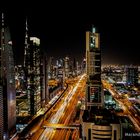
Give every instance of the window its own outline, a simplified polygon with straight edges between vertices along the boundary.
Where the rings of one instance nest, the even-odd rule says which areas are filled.
[[[101,66],[101,62],[99,61],[95,61],[95,66]]]
[[[99,55],[95,55],[95,59],[98,60],[102,59],[101,58],[101,56]]]

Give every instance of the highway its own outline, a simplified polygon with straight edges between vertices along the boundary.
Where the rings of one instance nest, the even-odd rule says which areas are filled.
[[[60,92],[53,98],[48,102],[49,103],[44,106],[46,107],[41,110],[34,116],[33,117],[28,123],[28,125],[19,133],[18,134],[15,139],[23,139],[27,138],[25,139],[30,139],[31,136],[40,128],[42,124],[44,119],[50,114],[57,103],[65,94],[66,91],[69,91],[69,88],[67,83],[66,86],[62,91],[60,94]]]
[[[70,124],[74,124],[73,120],[76,113],[76,107],[79,99],[83,97],[84,92],[86,83],[85,77],[85,73],[84,75],[80,76],[74,80],[71,80],[71,82],[69,82],[69,89],[67,92],[56,105],[51,112],[49,116],[43,122],[40,128],[31,138],[33,140],[57,140],[55,139],[67,140],[70,138],[74,140],[79,139],[79,129],[74,129],[70,127],[67,127],[66,129],[58,127],[60,129],[57,129],[57,125],[60,124],[64,124],[62,125],[69,126]],[[56,126],[55,130],[54,127],[44,127],[48,125],[46,124],[52,124]]]
[[[108,89],[108,90],[112,95],[114,98],[120,105],[123,110],[123,113],[121,113],[125,116],[127,115],[132,122],[135,127],[136,131],[139,132],[140,132],[140,117],[137,113],[134,107],[133,106],[133,105],[129,100],[126,96],[126,98],[122,98],[122,96],[114,89],[115,88],[110,85],[112,84],[109,84],[106,80],[102,80],[102,81],[104,88]]]

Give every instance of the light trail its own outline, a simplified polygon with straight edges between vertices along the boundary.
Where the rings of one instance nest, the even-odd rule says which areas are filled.
[[[71,101],[72,97],[75,93],[79,85],[81,80],[84,78],[85,74],[83,74],[79,80],[74,88],[70,90],[66,97],[65,97],[64,101],[60,107],[57,111],[51,118],[49,121],[49,123],[57,124],[59,121],[61,117],[64,113],[64,111],[70,101]],[[40,140],[48,140],[52,137],[53,137],[55,130],[54,130],[51,128],[46,128],[39,139]]]
[[[112,95],[116,101],[120,104],[122,109],[123,109],[125,115],[126,113],[127,115],[134,125],[137,131],[140,132],[140,125],[138,120],[133,113],[132,110],[135,110],[131,105],[129,100],[128,97],[125,101],[125,99],[118,99],[114,96],[118,95],[121,96],[117,93],[119,92],[117,92],[111,87],[109,83],[103,80],[102,82],[105,88],[109,89],[108,90]],[[131,106],[132,107],[132,108],[131,112],[129,108]]]

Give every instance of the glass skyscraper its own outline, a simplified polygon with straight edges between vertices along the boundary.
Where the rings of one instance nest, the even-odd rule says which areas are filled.
[[[1,106],[0,115],[0,139],[3,140],[9,140],[10,136],[15,132],[16,128],[16,98],[15,87],[15,83],[14,62],[13,58],[12,43],[9,28],[4,25],[4,14],[2,14],[2,20],[1,37],[1,41],[0,52],[1,50],[0,57],[0,96],[0,108]]]
[[[101,85],[101,56],[99,40],[99,33],[96,33],[96,31],[94,27],[92,28],[92,32],[88,31],[86,33],[86,66],[87,80],[87,84],[86,101],[86,106],[101,106],[103,103]]]

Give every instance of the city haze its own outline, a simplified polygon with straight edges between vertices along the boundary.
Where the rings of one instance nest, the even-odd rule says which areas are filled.
[[[14,45],[16,48],[15,57],[19,58],[17,64],[24,60],[21,58],[24,45],[25,23],[25,20],[27,16],[29,27],[29,31],[31,35],[38,36],[41,40],[41,45],[46,52],[47,55],[50,56],[62,57],[68,55],[72,57],[80,57],[77,59],[81,60],[85,55],[85,31],[90,30],[93,24],[100,33],[102,53],[102,60],[103,64],[134,64],[139,64],[140,59],[138,56],[139,48],[138,37],[139,27],[138,14],[139,12],[135,4],[127,2],[128,3],[116,2],[98,2],[100,3],[92,1],[88,2],[82,3],[77,4],[72,2],[67,4],[63,3],[50,4],[46,5],[46,7],[41,4],[34,6],[24,8],[20,7],[5,9],[8,18],[10,22],[10,26],[12,27],[12,34]],[[51,9],[46,8],[51,6]],[[133,53],[131,52],[133,47]]]

